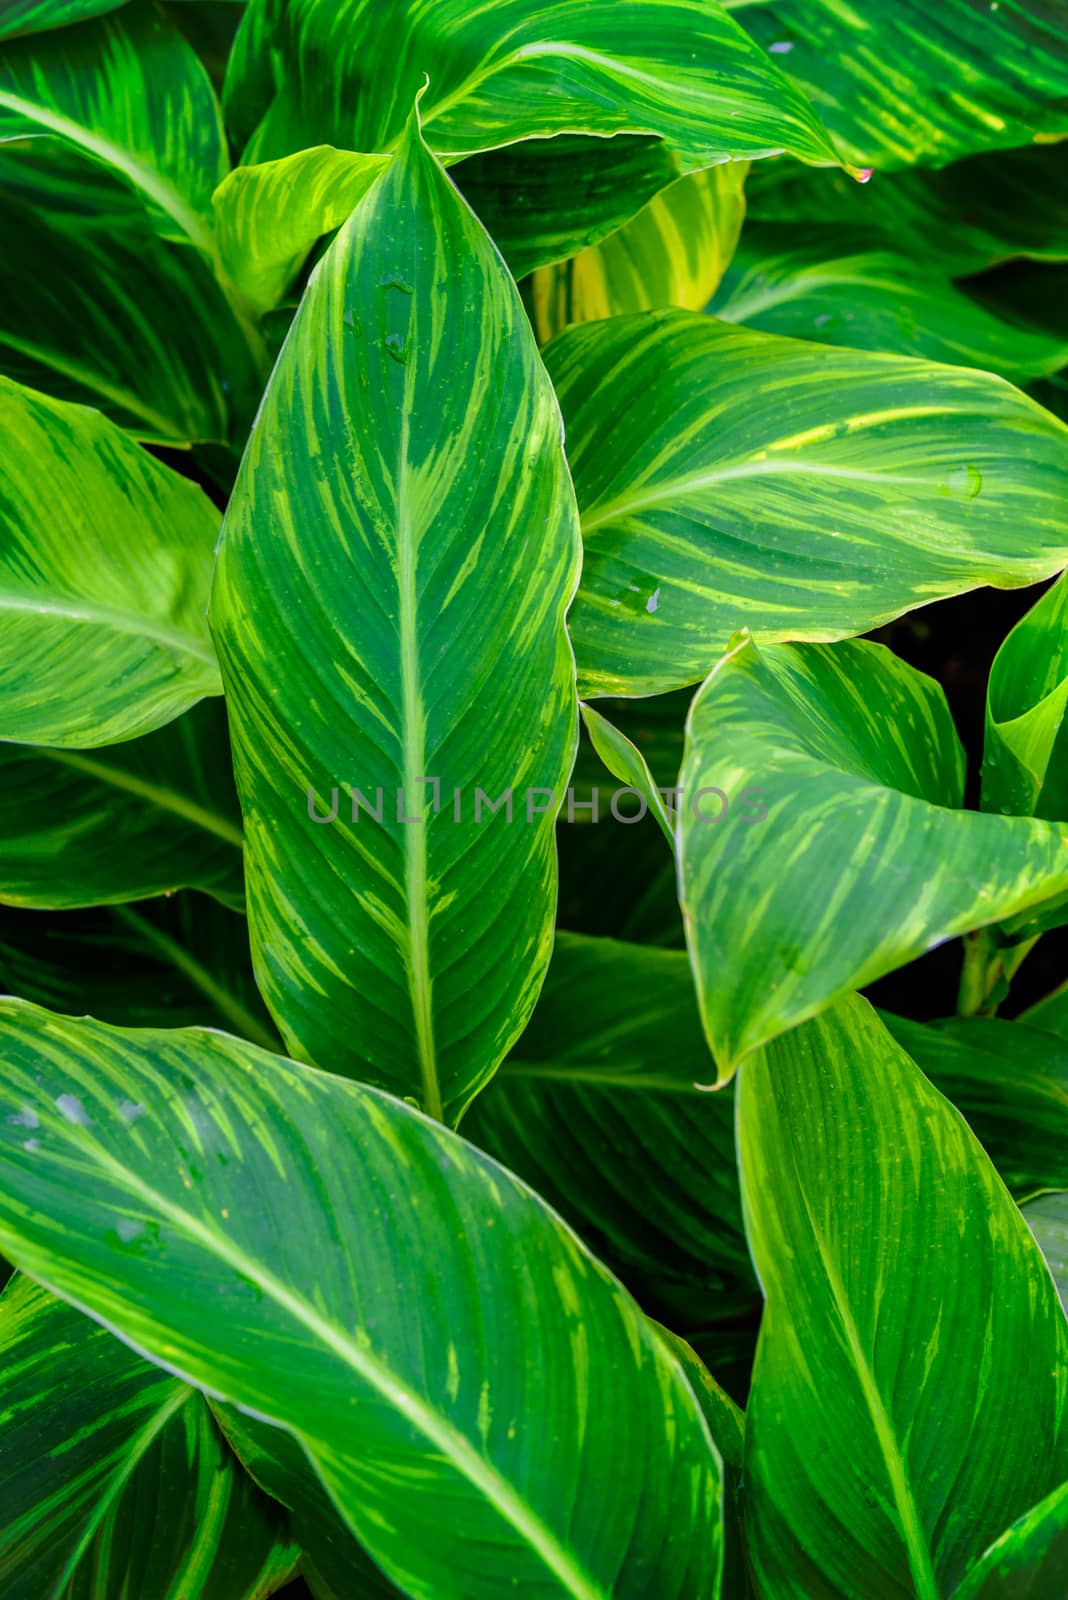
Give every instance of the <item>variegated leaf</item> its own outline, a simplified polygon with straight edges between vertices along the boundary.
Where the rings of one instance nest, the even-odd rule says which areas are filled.
[[[955,934],[1034,910],[1068,890],[1068,835],[1050,823],[962,811],[964,759],[941,688],[878,645],[852,641],[833,646],[758,646],[744,636],[713,670],[691,707],[677,824],[680,890],[706,1033],[724,1077],[747,1052]],[[753,824],[729,801],[748,786],[759,789],[767,817]]]
[[[1022,1207],[1023,1214],[1040,1248],[1054,1278],[1062,1304],[1068,1314],[1068,1190],[1062,1189],[1034,1197]]]
[[[4,39],[63,26],[116,9],[126,0],[6,0],[0,17],[0,38]]]
[[[830,640],[865,631],[918,605],[986,583],[1008,588],[1045,578],[1068,563],[1068,427],[992,375],[892,356],[813,346],[674,310],[568,328],[544,353],[564,412],[568,451],[582,518],[585,552],[582,585],[569,619],[585,695],[651,694],[701,679],[735,630],[748,625],[764,639]]]
[[[687,1377],[633,1302],[531,1190],[457,1136],[388,1096],[338,1076],[301,1067],[215,1032],[134,1032],[57,1018],[17,1001],[0,1002],[0,1248],[25,1270],[212,1395],[295,1433],[344,1519],[402,1591],[416,1600],[498,1600],[502,1592],[584,1600],[717,1600],[722,1546],[719,1460]]]

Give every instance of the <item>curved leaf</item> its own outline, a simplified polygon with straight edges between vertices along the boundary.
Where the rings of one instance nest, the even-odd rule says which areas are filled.
[[[515,290],[491,244],[412,127],[411,140],[356,209],[311,281],[268,389],[226,518],[212,601],[212,620],[225,676],[243,807],[253,950],[260,986],[292,1052],[420,1098],[431,1113],[457,1115],[507,1051],[531,1011],[549,957],[556,889],[553,820],[573,757],[576,714],[573,659],[562,622],[578,567],[576,520],[556,405]],[[478,794],[493,803],[514,790],[514,810],[486,815]],[[308,621],[294,637],[294,606]]]
[[[4,670],[0,704],[0,739],[78,749],[109,744],[147,733],[178,716],[202,698],[222,691],[207,623],[207,597],[218,516],[200,489],[162,466],[96,412],[48,398],[0,377],[0,424],[9,452],[0,473],[0,611],[4,626]]]
[[[286,1426],[304,1445],[338,1510],[400,1589],[419,1600],[498,1600],[502,1592],[591,1600],[716,1599],[721,1551],[718,1459],[688,1381],[634,1304],[536,1195],[452,1133],[378,1091],[274,1057],[226,1036],[202,1031],[130,1032],[65,1021],[16,1001],[0,1002],[0,1245],[19,1265],[111,1326],[136,1347],[218,1397]],[[26,1119],[33,1115],[37,1149],[25,1151]]]
[[[5,45],[0,68],[0,142],[55,135],[120,175],[150,205],[158,227],[166,236],[186,238],[210,256],[213,247],[205,215],[227,165],[219,109],[208,75],[191,47],[147,0],[138,0],[120,11]],[[47,167],[37,168],[38,199],[47,200],[51,186]]]
[[[1051,1033],[1068,1042],[1068,982],[1059,986],[1021,1014],[1018,1020],[1029,1025]]]
[[[126,0],[6,0],[0,23],[0,38],[8,38],[68,25],[119,8]]]
[[[525,1179],[575,1227],[651,1312],[683,1329],[705,1327],[753,1304],[755,1289],[741,1219],[735,1158],[733,1093],[699,1093],[712,1069],[694,1000],[692,977],[685,953],[560,933],[541,999],[529,1025],[492,1083],[464,1116],[463,1133]]]
[[[833,639],[865,631],[911,608],[986,583],[1008,588],[1047,577],[1068,562],[1063,503],[1068,487],[1068,428],[992,375],[891,356],[832,349],[739,328],[681,311],[663,311],[569,328],[544,353],[564,413],[569,458],[582,517],[586,560],[579,594],[569,616],[583,694],[649,694],[698,680],[737,628],[750,625],[764,639]]]
[[[184,887],[202,888],[240,905],[242,893],[241,821],[230,767],[225,714],[221,701],[210,701],[153,734],[116,746],[85,752],[0,744],[5,771],[0,793],[0,904],[62,909],[133,901]]]
[[[1062,1190],[1035,1197],[1022,1207],[1024,1217],[1041,1250],[1053,1276],[1063,1306],[1068,1313],[1068,1190]]]
[[[883,1013],[882,1019],[890,1032],[931,1081],[963,1114],[1009,1189],[1018,1198],[1046,1188],[1068,1187],[1068,1047],[1057,1038],[1025,1023],[997,1018],[952,1019],[928,1025]]]
[[[838,224],[820,222],[801,228],[794,224],[759,224],[749,229],[709,310],[719,318],[771,333],[853,348],[885,351],[929,360],[990,370],[1020,384],[1068,364],[1068,340],[1024,329],[990,313],[959,290],[943,274],[900,253],[892,236],[858,230],[851,235]]]
[[[716,289],[738,241],[745,210],[743,186],[748,164],[732,161],[682,178],[652,199],[635,217],[597,244],[568,260],[536,272],[531,288],[535,328],[544,342],[570,324],[667,306],[702,310]]]
[[[747,1230],[766,1300],[746,1424],[746,1517],[760,1594],[778,1600],[840,1600],[862,1594],[941,1600],[1003,1528],[1068,1475],[1068,1330],[1045,1267],[1022,1218],[966,1124],[895,1044],[865,1002],[853,996],[819,1019],[795,1030],[744,1065],[738,1088],[738,1139]]]
[[[1062,577],[1011,630],[994,659],[988,686],[982,781],[982,803],[986,810],[1032,815],[1053,820],[1068,820],[1068,725],[1064,722],[1068,705],[1068,582]]]
[[[580,708],[584,726],[594,749],[609,772],[647,801],[649,810],[670,844],[674,843],[674,812],[666,802],[665,794],[657,785],[648,763],[639,748],[593,706],[582,703]]]
[[[1033,909],[1068,890],[1068,842],[1063,828],[1027,819],[962,811],[963,756],[941,688],[876,644],[849,641],[835,646],[772,646],[761,649],[744,637],[713,670],[691,707],[678,830],[680,888],[705,1029],[723,1076],[755,1047],[955,934]],[[733,796],[748,785],[760,787],[767,816],[758,826],[723,808],[718,794]]]
[[[0,1300],[0,1484],[0,1574],[5,1600],[78,1600],[82,1596],[136,1595],[139,1600],[166,1600],[195,1593],[197,1600],[263,1600],[284,1586],[294,1572],[299,1552],[285,1535],[283,1514],[254,1488],[220,1438],[203,1398],[184,1384],[140,1359],[107,1331],[20,1275],[10,1282]],[[24,1143],[36,1147],[29,1122],[23,1123]]]
[[[730,12],[770,51],[808,95],[851,160],[859,166],[940,165],[977,151],[1017,146],[1068,136],[1068,22],[1061,8],[1044,0],[1015,0],[1009,4],[977,5],[971,0],[869,0],[862,6],[819,0],[723,0]]]
[[[1046,1600],[1047,1596],[1062,1592],[1068,1584],[1068,1482],[1058,1487],[1016,1521],[988,1550],[953,1594],[952,1600]]]
[[[414,95],[430,79],[422,110],[427,143],[443,158],[456,158],[519,141],[564,133],[657,135],[679,154],[683,171],[785,149],[805,160],[834,164],[837,153],[805,98],[714,0],[588,0],[579,8],[567,0],[499,0],[490,8],[455,0],[437,0],[432,9],[411,0],[384,9],[373,0],[293,0],[286,6],[251,0],[228,76],[227,98],[266,108],[243,159],[259,161],[323,143],[361,151],[383,151],[399,143]]]

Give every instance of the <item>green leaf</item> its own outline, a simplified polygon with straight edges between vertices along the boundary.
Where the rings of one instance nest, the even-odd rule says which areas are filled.
[[[5,534],[0,559],[0,614],[4,619],[4,682],[0,702],[0,739],[75,749],[111,744],[147,733],[174,719],[202,698],[222,691],[207,623],[207,598],[218,516],[201,490],[158,463],[97,412],[50,399],[0,377],[0,428],[10,447],[0,478],[0,523]]]
[[[936,7],[919,0],[869,0],[863,5],[820,0],[724,0],[729,11],[766,47],[810,98],[843,149],[857,166],[943,165],[963,155],[1057,139],[1068,134],[1068,24],[1060,7],[1041,0],[979,6],[972,0],[940,0]]]
[[[131,907],[121,906],[61,913],[0,909],[0,990],[67,1015],[90,1015],[103,1022],[126,1026],[182,1026],[200,1024],[223,1027],[271,1050],[279,1044],[254,984],[245,920],[206,894],[182,893]]]
[[[645,757],[635,744],[594,707],[581,703],[581,715],[592,746],[609,772],[646,800],[651,814],[655,819],[670,844],[674,845],[674,811],[666,802],[663,794],[657,785]]]
[[[838,170],[814,170],[789,160],[765,161],[753,169],[746,191],[749,214],[760,220],[810,223],[815,216],[825,221],[871,227],[891,235],[906,254],[937,267],[951,278],[974,273],[1018,255],[1053,261],[1068,260],[1068,169],[1061,144],[1001,151],[968,158],[941,169],[877,173],[868,184],[860,185]]]
[[[388,163],[388,159],[320,145],[281,159],[235,169],[223,181],[213,197],[218,246],[226,271],[250,305],[262,312],[275,306],[283,297],[319,236],[337,230]]]
[[[418,1600],[496,1600],[507,1591],[589,1600],[717,1598],[721,1546],[718,1460],[688,1381],[632,1301],[535,1194],[456,1135],[378,1091],[274,1057],[224,1035],[202,1031],[129,1032],[57,1018],[20,1002],[0,1002],[0,1246],[17,1264],[215,1397],[283,1425],[300,1439],[338,1510],[397,1585]],[[31,1115],[37,1148],[23,1145]]]
[[[5,768],[0,793],[0,904],[63,909],[132,901],[186,887],[202,888],[240,905],[242,894],[241,821],[228,757],[226,719],[221,701],[209,701],[157,732],[113,747],[85,752],[12,745],[0,746]]]
[[[209,440],[242,442],[260,392],[259,356],[202,256],[189,248],[160,239],[148,232],[143,208],[96,212],[89,219],[0,188],[0,232],[19,241],[20,250],[0,255],[0,370],[19,381],[63,399],[94,406],[141,439],[170,446]],[[100,205],[106,209],[121,191],[116,181],[98,181]],[[71,167],[79,176],[92,167],[82,159]]]
[[[1063,578],[1053,585],[1011,631],[994,658],[988,686],[982,781],[983,809],[1061,820],[1068,819],[1068,725],[1064,722],[1068,700],[1068,582]]]
[[[120,11],[6,45],[0,63],[0,140],[14,140],[54,135],[122,177],[150,206],[158,228],[166,237],[186,238],[210,256],[213,244],[205,216],[227,164],[219,109],[208,75],[190,46],[147,0],[138,0]],[[39,169],[39,198],[46,201],[52,190],[47,167]]]
[[[1018,1020],[1032,1026],[1054,1034],[1058,1037],[1068,1041],[1068,981],[1058,987],[1021,1014]]]
[[[1068,1581],[1068,1482],[1059,1486],[1015,1522],[988,1550],[953,1594],[952,1600],[1044,1600],[1051,1595],[1063,1592]]]
[[[759,649],[744,636],[714,669],[692,704],[682,772],[678,840],[681,893],[705,1030],[724,1077],[746,1053],[821,1010],[839,995],[861,987],[956,934],[1038,907],[1068,889],[1068,838],[1050,823],[962,811],[963,756],[941,688],[878,645],[852,641],[833,646],[771,646]],[[760,793],[767,818],[752,823],[729,802],[749,787]]]
[[[837,1600],[862,1594],[940,1600],[1005,1526],[1068,1475],[1068,1327],[1027,1226],[965,1123],[920,1073],[863,1001],[853,996],[818,1020],[793,1031],[744,1065],[738,1091],[738,1138],[747,1230],[766,1300],[746,1425],[746,1518],[760,1593],[781,1600]]]
[[[4,39],[64,26],[117,9],[126,0],[5,0],[3,14],[0,18],[0,38]]]
[[[651,1312],[685,1330],[706,1326],[753,1305],[755,1290],[742,1224],[735,1159],[733,1092],[701,1093],[713,1071],[694,999],[692,977],[685,953],[560,933],[542,996],[527,1029],[488,1088],[463,1118],[463,1134],[525,1179],[572,1224]]]
[[[1022,1207],[1023,1214],[1038,1244],[1054,1278],[1062,1304],[1068,1313],[1068,1191],[1062,1190],[1035,1197]]]
[[[999,1019],[952,1019],[927,1025],[884,1013],[882,1019],[893,1036],[938,1088],[962,1112],[1011,1192],[1018,1198],[1046,1188],[1068,1187],[1068,1048],[1062,1041],[1024,1022]]]
[[[255,1489],[222,1441],[200,1394],[143,1360],[102,1327],[20,1275],[11,1281],[0,1300],[0,1454],[3,1460],[3,1510],[0,1514],[0,1580],[6,1600],[77,1600],[81,1597],[135,1595],[141,1600],[166,1600],[195,1593],[197,1600],[263,1600],[284,1586],[295,1570],[299,1551],[286,1535],[283,1514]],[[24,1146],[37,1149],[34,1123],[20,1124]]]
[[[812,162],[835,163],[839,156],[805,98],[714,0],[592,0],[578,10],[566,0],[505,0],[489,9],[454,0],[438,0],[431,11],[414,0],[383,8],[367,0],[305,0],[283,7],[251,0],[228,74],[227,99],[264,112],[243,159],[260,161],[324,143],[359,151],[385,151],[399,144],[413,97],[429,78],[421,116],[429,145],[446,160],[525,140],[569,133],[605,135],[623,132],[660,136],[678,156],[683,171],[784,150]]]
[[[430,1113],[456,1117],[505,1054],[531,1012],[549,956],[557,885],[553,823],[573,757],[577,716],[573,660],[562,620],[578,574],[577,526],[557,407],[512,282],[487,238],[413,128],[410,140],[354,212],[312,279],[272,378],[227,512],[211,612],[226,684],[245,821],[250,921],[258,981],[292,1053],[419,1098]],[[480,793],[492,803],[514,790],[514,811],[475,816]],[[307,619],[294,638],[294,607]]]
[[[830,639],[863,632],[916,606],[987,583],[1009,588],[1047,577],[1068,561],[1063,503],[1068,487],[1068,429],[995,376],[886,355],[832,349],[739,328],[676,309],[570,328],[547,348],[546,359],[565,417],[568,454],[582,516],[585,556],[582,584],[569,618],[584,694],[650,694],[698,680],[737,628],[748,624],[764,639]]]
[[[960,291],[941,272],[900,253],[892,236],[861,230],[851,233],[838,224],[819,222],[800,229],[796,224],[758,224],[746,231],[743,243],[709,309],[718,317],[771,333],[853,348],[885,351],[929,360],[988,369],[1019,384],[1057,370],[1068,362],[1068,340],[1029,331],[991,314]]]
[[[650,201],[632,220],[600,242],[569,260],[538,271],[532,283],[534,326],[544,342],[570,324],[672,305],[700,311],[710,299],[732,257],[741,230],[745,207],[743,185],[748,166],[743,162],[730,162],[681,178]]]

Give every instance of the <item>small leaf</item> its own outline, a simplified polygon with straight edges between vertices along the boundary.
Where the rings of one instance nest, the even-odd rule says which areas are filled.
[[[1064,1591],[1068,1581],[1068,1482],[1059,1486],[1022,1516],[989,1548],[952,1595],[951,1600],[1041,1600]]]
[[[1013,628],[994,658],[988,686],[982,796],[983,809],[1042,817],[1052,820],[1068,820],[1068,725],[1065,720],[1068,703],[1068,582],[1062,577]]]

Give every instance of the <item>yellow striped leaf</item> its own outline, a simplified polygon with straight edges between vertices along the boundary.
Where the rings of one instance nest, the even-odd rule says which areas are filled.
[[[579,542],[557,408],[514,286],[492,245],[413,128],[406,145],[354,212],[312,279],[267,392],[226,518],[211,610],[224,673],[246,829],[249,910],[258,979],[292,1053],[412,1096],[435,1115],[457,1115],[507,1051],[531,1011],[549,955],[557,885],[553,823],[573,757],[577,718],[573,662],[562,619],[576,580]],[[488,811],[507,791],[508,809]]]
[[[583,694],[650,694],[700,680],[735,630],[748,625],[764,639],[828,640],[863,632],[922,603],[988,583],[1007,588],[1045,578],[1068,563],[1068,538],[1063,509],[1068,486],[1068,427],[989,373],[787,340],[673,309],[567,329],[544,353],[565,417],[568,453],[581,512],[585,551],[582,586],[569,618]]]
[[[712,671],[690,709],[677,829],[680,891],[705,1028],[723,1078],[752,1050],[821,1010],[839,995],[861,987],[956,934],[1035,910],[1068,891],[1068,833],[1047,822],[962,811],[963,756],[941,688],[878,645],[851,641],[832,646],[757,646],[744,636]],[[752,822],[729,800],[747,788],[759,791],[766,817]]]
[[[139,1357],[104,1328],[20,1275],[11,1280],[0,1299],[0,1577],[5,1600],[107,1600],[128,1595],[141,1600],[266,1600],[292,1578],[300,1552],[286,1534],[284,1513],[257,1490],[222,1441],[202,1395]],[[38,1148],[33,1125],[25,1116],[19,1126],[25,1147]]]
[[[1031,144],[1068,136],[1068,14],[1051,0],[1003,0],[978,4],[970,0],[800,0],[724,0],[727,7],[806,92],[849,157],[858,166],[942,165],[973,152]]]
[[[0,20],[0,38],[9,38],[71,24],[118,8],[126,0],[6,0]]]
[[[746,1523],[759,1594],[777,1600],[852,1600],[859,1595],[944,1600],[1003,1529],[1068,1476],[1068,1328],[1034,1239],[969,1128],[888,1034],[865,1001],[853,996],[818,1020],[797,1029],[744,1064],[738,1087],[738,1141],[747,1232],[766,1300],[746,1421]]]
[[[600,242],[566,261],[541,269],[534,275],[531,290],[535,327],[543,343],[571,324],[650,309],[673,306],[701,311],[715,292],[737,245],[745,210],[743,185],[748,166],[743,162],[729,162],[682,178],[658,194],[630,221]]]
[[[284,1426],[301,1443],[341,1515],[404,1594],[423,1600],[499,1600],[504,1593],[589,1600],[718,1600],[722,1544],[719,1458],[685,1373],[634,1303],[537,1195],[462,1139],[387,1095],[207,1031],[127,1031],[60,1019],[19,1002],[0,1001],[0,1247],[17,1265],[216,1398]]]

